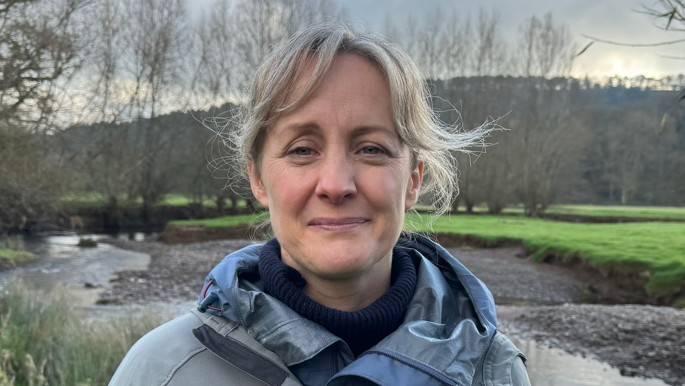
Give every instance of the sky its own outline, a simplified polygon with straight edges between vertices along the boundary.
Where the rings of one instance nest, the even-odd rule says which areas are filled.
[[[680,39],[685,38],[685,32],[667,32],[657,28],[652,17],[634,11],[642,9],[643,4],[649,6],[657,5],[654,0],[481,0],[422,0],[418,1],[402,0],[333,0],[347,8],[355,22],[368,25],[372,30],[381,31],[388,13],[397,26],[411,14],[419,18],[437,8],[450,15],[454,10],[466,17],[470,15],[475,18],[481,7],[487,11],[495,10],[500,16],[502,31],[506,38],[513,41],[518,36],[520,23],[534,15],[541,16],[550,11],[556,21],[567,25],[580,49],[590,42],[583,34],[603,39],[631,43],[647,43]],[[572,75],[577,77],[632,76],[642,75],[659,78],[664,76],[685,73],[685,61],[662,58],[658,55],[685,56],[685,43],[657,48],[629,48],[596,43],[577,59],[572,70]]]
[[[519,25],[535,14],[540,17],[548,12],[552,13],[554,20],[567,26],[580,49],[591,41],[581,35],[587,35],[607,40],[630,43],[649,43],[681,39],[685,38],[685,32],[669,32],[658,29],[652,17],[636,12],[643,9],[643,5],[652,6],[658,9],[656,0],[443,0],[331,0],[346,8],[355,24],[367,26],[373,31],[382,32],[388,14],[396,25],[400,27],[410,14],[420,20],[437,9],[450,15],[455,9],[461,18],[476,18],[480,9],[497,12],[500,16],[501,30],[508,41],[514,42],[519,34]],[[596,43],[575,60],[571,75],[577,77],[603,77],[612,76],[629,77],[641,75],[657,78],[685,73],[685,60],[666,59],[659,55],[685,56],[685,43],[653,48],[618,47],[606,44]],[[215,0],[187,0],[191,14],[208,7]]]

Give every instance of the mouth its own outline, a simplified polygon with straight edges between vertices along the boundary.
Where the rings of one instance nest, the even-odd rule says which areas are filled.
[[[323,230],[332,231],[343,231],[352,229],[363,225],[369,222],[370,220],[366,218],[356,217],[351,217],[347,218],[315,218],[311,220],[308,224],[308,226]]]

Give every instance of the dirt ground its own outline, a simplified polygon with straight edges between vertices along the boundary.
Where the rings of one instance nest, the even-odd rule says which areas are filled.
[[[531,340],[553,347],[560,348],[570,353],[601,360],[619,369],[623,375],[659,378],[671,385],[681,385],[685,383],[685,311],[672,308],[646,305],[611,305],[567,304],[559,306],[526,306],[522,307],[506,306],[498,307],[498,317],[501,330],[520,339]]]
[[[151,254],[151,259],[148,269],[144,271],[131,270],[118,272],[116,277],[112,282],[112,287],[107,289],[100,294],[99,304],[144,304],[152,302],[175,302],[193,300],[197,299],[205,278],[210,271],[230,253],[251,244],[248,240],[229,240],[213,241],[176,246],[171,246],[157,241],[136,241],[116,239],[104,239],[100,242],[106,242],[120,248]]]
[[[575,274],[570,274],[569,269],[549,264],[543,264],[535,263],[525,258],[524,251],[519,247],[508,247],[506,248],[478,249],[464,248],[448,248],[447,250],[488,286],[496,300],[496,304],[514,304],[518,305],[539,304],[577,303],[587,301],[589,284]]]
[[[623,374],[660,378],[672,385],[685,384],[685,312],[668,307],[641,305],[604,305],[579,303],[611,300],[607,295],[612,287],[598,276],[567,267],[530,262],[520,247],[487,249],[453,248],[447,249],[488,286],[496,299],[501,330],[521,340],[532,340],[576,354],[601,360],[618,368]],[[186,302],[196,300],[206,274],[228,254],[251,243],[245,240],[221,240],[174,246],[152,241],[111,240],[105,241],[121,248],[151,254],[151,263],[147,271],[122,271],[110,288],[101,293],[99,303],[137,305],[165,302]]]

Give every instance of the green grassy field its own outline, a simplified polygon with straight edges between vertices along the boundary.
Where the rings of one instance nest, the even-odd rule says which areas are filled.
[[[462,215],[444,216],[433,219],[425,215],[408,215],[405,229],[423,232],[451,233],[474,236],[486,240],[494,241],[503,238],[520,240],[524,246],[533,252],[533,259],[540,259],[550,253],[566,258],[577,256],[586,263],[603,272],[614,270],[626,273],[640,273],[650,276],[645,290],[656,297],[677,293],[685,282],[685,223],[650,222],[615,224],[585,224],[506,216]],[[254,216],[231,216],[202,220],[172,221],[171,226],[200,225],[207,227],[229,227],[244,223],[255,223],[258,219]]]
[[[253,224],[259,221],[266,219],[266,214],[262,214],[260,215],[246,215],[226,216],[208,219],[188,220],[178,220],[170,221],[167,226],[173,227],[188,226],[203,226],[207,228],[213,228],[232,227],[241,224]]]
[[[601,271],[616,270],[627,273],[648,271],[649,279],[646,288],[647,292],[656,296],[677,293],[685,281],[685,224],[652,222],[617,224],[587,224],[569,223],[521,217],[469,215],[445,216],[435,219],[430,225],[428,216],[412,215],[408,217],[408,228],[415,230],[471,235],[487,240],[506,238],[520,240],[524,246],[532,250],[534,259],[539,259],[550,253],[568,258],[575,256]]]
[[[625,217],[640,218],[685,220],[685,207],[659,207],[637,206],[610,206],[588,205],[552,205],[544,213],[549,214],[572,215],[582,216],[603,217]],[[504,208],[503,214],[512,214],[523,215],[523,208],[518,206]],[[487,207],[483,206],[475,206],[473,212],[482,213],[487,213]]]
[[[590,216],[617,217],[654,218],[663,218],[685,220],[685,207],[651,207],[629,206],[606,206],[584,205],[557,205],[550,207],[548,212],[554,214],[564,214]]]

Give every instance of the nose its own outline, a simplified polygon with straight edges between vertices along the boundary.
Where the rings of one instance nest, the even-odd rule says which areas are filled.
[[[318,197],[332,204],[340,204],[347,198],[353,197],[357,192],[355,180],[355,169],[353,164],[345,155],[328,156],[318,171],[319,175],[319,180],[315,192]]]

